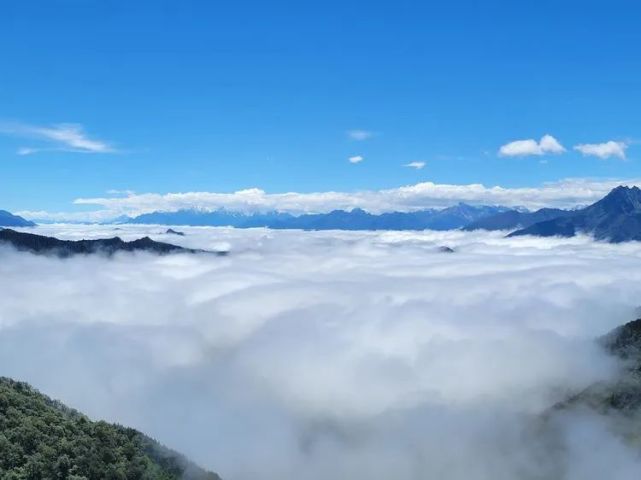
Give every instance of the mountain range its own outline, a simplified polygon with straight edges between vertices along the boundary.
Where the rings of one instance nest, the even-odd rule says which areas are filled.
[[[568,210],[545,208],[532,212],[498,206],[473,206],[462,203],[442,210],[425,210],[413,212],[397,212],[373,214],[358,208],[350,211],[338,210],[327,213],[295,216],[286,213],[246,214],[221,210],[210,212],[191,210],[182,210],[174,212],[155,212],[129,219],[127,223],[142,224],[205,225],[212,226],[230,226],[239,228],[262,227],[283,229],[327,230],[331,229],[348,230],[443,230],[462,229],[467,231],[478,230],[513,230],[509,237],[526,235],[571,237],[579,233],[592,235],[596,239],[616,243],[633,240],[641,240],[641,190],[637,187],[618,186],[602,199],[591,205],[580,209]]]
[[[552,208],[543,208],[533,212],[500,206],[475,206],[462,203],[440,210],[432,209],[410,212],[393,212],[374,214],[358,208],[349,211],[337,210],[326,213],[296,215],[280,212],[254,213],[250,214],[225,210],[207,211],[191,209],[168,212],[157,211],[134,217],[120,217],[112,223],[205,226],[226,226],[238,228],[250,228],[261,227],[277,229],[330,230],[492,230],[512,231],[508,237],[528,235],[548,237],[553,236],[570,237],[580,233],[591,235],[596,239],[616,243],[633,240],[641,241],[641,190],[637,187],[619,186],[594,204],[576,210],[564,210]],[[14,226],[23,227],[34,226],[34,223],[4,211],[0,211],[0,226]],[[143,249],[164,249],[149,243],[150,239],[140,239],[148,243]],[[114,247],[123,250],[137,248],[133,245]],[[106,239],[101,241],[118,243],[115,239]]]
[[[637,187],[618,186],[602,199],[587,207],[563,215],[555,218],[535,223],[527,227],[511,233],[509,237],[528,235],[547,237],[555,236],[564,237],[572,237],[579,233],[588,234],[596,239],[616,243],[641,240],[641,190]]]
[[[141,224],[183,225],[200,226],[227,226],[239,228],[265,227],[275,229],[334,230],[449,230],[461,228],[472,222],[509,210],[505,207],[497,206],[474,206],[461,203],[441,210],[431,209],[412,212],[393,212],[378,214],[373,214],[357,208],[350,211],[342,210],[335,210],[328,213],[295,215],[277,212],[247,214],[222,210],[211,211],[183,210],[172,212],[155,212],[128,219],[126,223]]]

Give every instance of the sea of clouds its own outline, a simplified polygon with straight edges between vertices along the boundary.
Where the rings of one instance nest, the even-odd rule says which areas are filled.
[[[93,417],[133,426],[221,474],[225,480],[390,480],[438,479],[445,480],[637,480],[641,465],[639,450],[628,445],[618,433],[616,420],[583,410],[546,415],[552,405],[598,381],[613,378],[621,366],[599,349],[593,339],[632,319],[641,301],[641,243],[610,245],[579,237],[572,239],[503,238],[503,233],[425,232],[317,232],[184,228],[185,237],[164,234],[165,226],[38,226],[37,233],[73,239],[119,235],[127,240],[145,236],[190,247],[230,252],[228,256],[127,254],[56,259],[0,248],[0,374],[23,380]],[[439,252],[441,246],[453,247],[454,253]]]

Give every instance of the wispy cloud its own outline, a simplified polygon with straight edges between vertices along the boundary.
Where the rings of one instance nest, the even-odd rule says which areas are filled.
[[[114,195],[132,195],[136,193],[132,190],[131,190],[110,189],[106,191],[107,194]]]
[[[66,151],[82,153],[113,153],[116,151],[113,146],[106,142],[89,137],[82,125],[78,124],[65,123],[48,126],[38,126],[19,123],[0,123],[0,133],[11,136],[39,141],[43,145],[34,147],[32,146],[22,147],[17,150],[17,155],[29,155],[44,151]]]
[[[550,135],[544,135],[538,142],[534,139],[517,140],[506,144],[500,147],[499,151],[499,155],[504,157],[527,156],[539,156],[547,154],[559,154],[565,152],[566,150],[557,139]]]
[[[409,163],[403,165],[404,167],[413,168],[419,170],[424,168],[426,164],[425,162],[421,161],[413,161]]]
[[[17,154],[22,156],[29,155],[39,152],[41,150],[37,149],[28,147],[22,147],[17,150]]]
[[[351,130],[347,131],[347,135],[350,139],[358,141],[363,141],[369,139],[374,136],[374,133],[370,131],[359,129],[353,129],[355,130]]]
[[[607,159],[611,157],[617,157],[621,159],[626,159],[626,151],[628,144],[624,142],[609,141],[604,143],[592,144],[581,144],[574,146],[574,149],[580,152],[585,156],[595,156],[602,159]]]
[[[353,164],[356,164],[362,162],[364,159],[364,157],[360,155],[355,155],[357,156],[352,156],[348,158],[348,161]]]

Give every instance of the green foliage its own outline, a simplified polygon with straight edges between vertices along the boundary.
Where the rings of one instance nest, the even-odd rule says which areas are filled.
[[[94,422],[78,412],[41,394],[27,384],[0,377],[0,480],[220,480],[216,474],[203,470],[182,456],[133,429],[100,421]]]

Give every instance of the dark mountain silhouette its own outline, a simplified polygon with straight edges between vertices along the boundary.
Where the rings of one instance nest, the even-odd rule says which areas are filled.
[[[170,229],[167,229],[165,233],[179,236],[185,236],[185,233],[180,231],[177,231],[173,229],[169,228]]]
[[[76,479],[97,480],[112,479],[145,480],[221,480],[217,474],[204,470],[179,453],[169,449],[147,436],[133,429],[100,421],[94,422],[82,414],[40,393],[27,384],[0,376],[0,479]]]
[[[463,228],[467,231],[479,230],[479,229],[492,231],[499,230],[512,230],[526,228],[536,223],[570,215],[574,212],[570,211],[551,208],[543,208],[533,212],[510,210],[492,215],[473,222]]]
[[[118,237],[103,239],[70,241],[7,229],[0,229],[0,244],[10,245],[20,251],[25,251],[40,254],[53,254],[60,257],[66,257],[77,254],[91,254],[98,253],[106,255],[112,255],[117,252],[135,252],[144,251],[158,254],[179,253],[193,253],[197,251],[166,243],[158,242],[146,237],[127,242]]]
[[[0,227],[32,227],[36,225],[35,223],[27,220],[19,216],[11,214],[10,212],[4,210],[0,210]]]
[[[532,235],[546,237],[552,236],[571,237],[579,233],[591,234],[596,240],[606,240],[612,243],[617,243],[634,240],[641,241],[641,190],[637,187],[618,186],[602,199],[587,207],[573,212],[569,215],[533,224],[529,227],[511,233],[509,237],[525,235]]]
[[[345,230],[447,230],[460,228],[474,221],[507,210],[503,207],[491,206],[473,206],[461,203],[441,210],[432,209],[413,212],[392,212],[380,214],[372,214],[361,209],[345,210],[336,210],[326,213],[295,216],[287,213],[274,212],[261,214],[247,214],[222,210],[207,212],[195,210],[182,210],[174,212],[157,212],[141,215],[128,221],[128,223],[143,224],[210,226],[229,226],[239,228],[266,227],[276,229],[328,230],[332,229]]]

